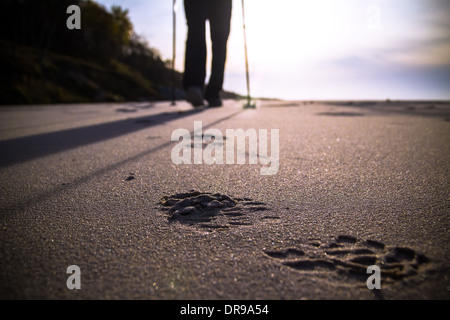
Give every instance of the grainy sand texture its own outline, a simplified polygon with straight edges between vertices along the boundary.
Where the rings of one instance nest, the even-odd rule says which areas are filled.
[[[258,101],[256,109],[243,109],[244,101],[225,100],[223,108],[192,109],[187,103],[180,102],[174,107],[168,102],[148,103],[17,106],[0,108],[0,298],[5,299],[288,299],[450,299],[449,205],[450,149],[450,103],[439,101]],[[206,131],[213,129],[223,134],[223,148],[232,142],[225,137],[226,129],[239,129],[255,131],[277,129],[279,133],[279,171],[272,175],[261,175],[265,158],[259,152],[256,163],[249,163],[251,140],[246,141],[245,163],[174,164],[171,151],[180,141],[172,141],[172,132],[185,128],[193,139],[200,133],[201,143],[185,145],[188,150],[201,153],[217,141]],[[69,290],[67,267],[77,265],[81,273],[81,290]],[[381,273],[381,289],[368,289],[368,266],[378,266]],[[194,121],[202,121],[203,133],[194,132]]]

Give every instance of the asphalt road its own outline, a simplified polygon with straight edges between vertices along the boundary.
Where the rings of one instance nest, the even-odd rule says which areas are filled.
[[[450,103],[400,102],[320,102],[260,101],[256,110],[242,110],[242,102],[229,101],[221,108],[194,110],[185,103],[141,103],[0,107],[0,298],[5,299],[445,299],[450,298],[449,202]],[[175,129],[186,129],[195,139],[194,121],[202,121],[203,130],[216,129],[224,135],[224,146],[230,143],[225,130],[241,128],[259,133],[278,128],[279,139],[272,135],[268,142],[279,145],[279,169],[274,175],[261,175],[264,157],[261,153],[256,164],[249,164],[249,150],[244,164],[174,164],[171,151],[178,143],[170,140]],[[381,290],[368,290],[366,268],[369,264],[381,267]],[[72,265],[79,266],[81,290],[69,290],[67,268]],[[184,149],[200,153],[211,145],[207,141]]]

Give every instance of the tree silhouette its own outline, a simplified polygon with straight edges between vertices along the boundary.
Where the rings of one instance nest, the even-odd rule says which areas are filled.
[[[2,73],[0,93],[1,103],[29,103],[38,102],[46,91],[50,91],[44,101],[56,102],[78,100],[84,101],[105,99],[112,100],[152,98],[157,99],[167,98],[157,89],[172,84],[170,61],[163,61],[156,50],[150,47],[144,39],[135,33],[129,15],[129,11],[119,6],[113,6],[109,9],[91,0],[1,0],[0,5],[0,49]],[[69,16],[66,12],[69,5],[78,5],[81,10],[82,26],[80,30],[69,30],[66,25],[66,21]],[[181,89],[181,75],[177,72],[176,84]]]

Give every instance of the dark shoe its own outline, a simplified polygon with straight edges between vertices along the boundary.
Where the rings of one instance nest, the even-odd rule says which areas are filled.
[[[193,105],[195,107],[199,107],[204,105],[204,99],[202,91],[199,87],[191,87],[187,89],[186,94],[186,101],[187,101]]]
[[[211,99],[207,99],[208,103],[208,107],[222,107],[223,104],[221,99],[219,98],[215,98]]]

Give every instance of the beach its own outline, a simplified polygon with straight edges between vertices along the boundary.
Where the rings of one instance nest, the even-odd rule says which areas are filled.
[[[0,175],[1,179],[0,228],[0,298],[5,299],[78,299],[225,300],[420,299],[450,299],[449,205],[450,103],[443,101],[301,101],[259,100],[256,109],[242,109],[244,101],[225,100],[222,108],[192,108],[185,102],[155,102],[6,106],[0,107]],[[195,152],[203,155],[214,139],[204,133],[213,129],[223,136],[223,145],[231,143],[226,130],[253,130],[260,144],[262,133],[267,134],[269,151],[279,146],[277,158],[257,152],[256,163],[250,163],[250,149],[246,149],[243,163],[194,161]],[[174,163],[172,153],[178,142],[170,139],[176,129],[183,129],[191,135],[192,163]],[[81,273],[81,290],[69,290],[67,267],[77,265]],[[374,265],[381,269],[381,289],[369,289],[367,268]],[[202,123],[201,141],[195,144],[194,121]],[[278,160],[278,170],[264,175],[260,169],[268,166]],[[276,129],[279,136],[269,134]],[[223,159],[228,155],[224,146]]]

